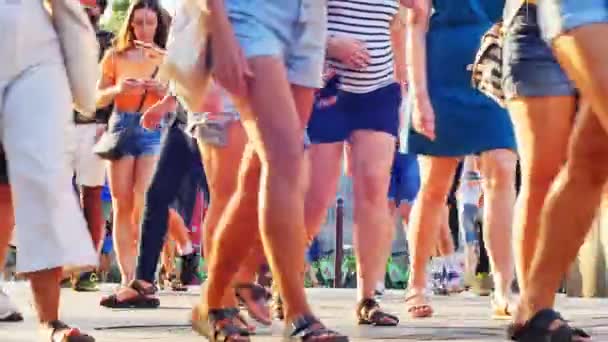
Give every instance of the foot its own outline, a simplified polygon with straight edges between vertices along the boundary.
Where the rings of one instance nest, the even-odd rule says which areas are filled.
[[[545,309],[536,313],[528,319],[518,319],[524,317],[518,317],[514,323],[509,326],[507,330],[508,336],[512,341],[527,342],[534,342],[538,341],[555,342],[563,341],[578,342],[591,342],[591,337],[582,330],[569,326],[559,313],[551,309]]]
[[[109,296],[103,297],[100,303],[101,306],[112,308],[157,308],[160,304],[159,300],[156,296],[156,288],[154,285],[144,281],[134,280],[127,286],[123,286],[117,290],[117,292]]]
[[[513,314],[516,307],[516,301],[508,296],[499,296],[495,294],[492,294],[491,298],[492,314],[492,318],[496,320],[510,320]]]
[[[199,263],[199,256],[195,253],[191,253],[180,257],[182,260],[182,268],[180,276],[180,280],[183,285],[194,285],[195,279],[197,278]]]
[[[44,334],[50,336],[50,342],[94,342],[95,340],[92,336],[82,333],[79,329],[73,328],[62,322],[58,320],[42,324],[43,331],[48,331],[49,332]]]
[[[433,314],[433,310],[425,293],[424,289],[410,289],[407,293],[405,301],[408,312],[412,318],[430,318]]]
[[[16,306],[10,299],[6,293],[0,288],[0,322],[18,322],[23,321],[23,316],[18,310]]]
[[[287,336],[289,336],[287,341],[316,342],[348,342],[350,338],[327,328],[316,318],[311,315],[303,315],[294,320],[292,325],[293,329]]]
[[[78,292],[95,292],[99,291],[98,283],[98,279],[96,273],[92,272],[88,272],[81,274],[79,278],[75,281],[72,288]]]
[[[389,314],[382,310],[379,304],[376,300],[372,299],[363,299],[359,304],[357,310],[358,325],[386,326],[394,326],[398,325],[399,321],[398,317],[393,315]]]
[[[269,295],[265,288],[256,284],[240,284],[234,287],[236,296],[244,305],[246,307],[250,317],[264,325],[271,325],[272,321],[270,314],[270,310],[267,304],[267,300]]]

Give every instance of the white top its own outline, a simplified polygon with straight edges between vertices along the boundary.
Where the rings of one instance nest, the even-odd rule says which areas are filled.
[[[340,89],[353,93],[368,93],[394,82],[394,74],[393,55],[391,41],[391,23],[399,11],[399,0],[328,0],[328,34],[336,36],[341,35],[351,37],[364,42],[371,57],[370,64],[362,69],[351,69],[336,60],[330,60],[331,67],[335,68],[340,78]]]

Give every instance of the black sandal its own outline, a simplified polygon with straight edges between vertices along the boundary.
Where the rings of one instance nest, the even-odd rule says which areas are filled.
[[[325,327],[318,319],[310,315],[305,315],[296,319],[293,323],[293,331],[285,338],[285,342],[297,341],[304,342],[314,342],[320,339],[324,342],[349,342],[349,338]]]
[[[358,324],[361,325],[384,326],[397,326],[399,322],[399,318],[393,315],[387,313],[383,311],[380,307],[379,303],[373,299],[368,298],[360,301],[357,307],[357,312]]]
[[[234,324],[234,320],[238,311],[235,311],[233,307],[226,309],[215,309],[209,310],[208,317],[208,329],[207,334],[202,334],[208,338],[210,342],[227,342],[234,341],[235,337],[239,341],[250,341],[249,337],[250,333],[238,327]]]
[[[141,282],[134,280],[127,287],[137,292],[137,295],[131,298],[119,300],[116,293],[101,299],[100,305],[108,308],[131,309],[152,309],[160,307],[160,300],[155,297],[150,297],[156,295],[156,287],[154,286],[144,287]]]
[[[59,320],[55,320],[47,323],[48,328],[51,330],[50,339],[51,342],[93,342],[96,340],[91,336],[83,333],[79,330],[71,327]]]
[[[587,333],[580,329],[569,326],[559,313],[551,309],[544,309],[535,314],[529,321],[524,324],[511,324],[507,329],[508,338],[514,341],[525,342],[537,342],[541,341],[550,342],[576,342],[575,338],[591,339]],[[554,330],[549,330],[554,321],[562,321],[563,325]]]
[[[271,320],[263,317],[261,317],[254,311],[249,303],[252,302],[257,306],[267,309],[267,302],[272,296],[265,288],[259,285],[251,283],[244,283],[242,284],[238,284],[234,287],[236,296],[239,301],[240,305],[247,309],[249,316],[256,321],[264,325],[268,326],[272,324]],[[251,300],[248,302],[245,297],[240,291],[249,291],[251,295]]]

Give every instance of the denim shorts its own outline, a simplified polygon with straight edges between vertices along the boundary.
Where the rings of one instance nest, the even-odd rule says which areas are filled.
[[[322,108],[315,106],[309,122],[307,132],[313,144],[332,143],[346,141],[355,130],[366,130],[383,132],[398,138],[400,108],[402,99],[400,84],[392,83],[386,86],[366,94],[351,93],[343,91],[338,92],[336,104]]]
[[[123,112],[119,113],[114,112],[111,116],[108,125],[107,134],[118,135],[126,135],[125,140],[121,147],[123,156],[128,156],[137,157],[160,154],[161,138],[161,129],[153,130],[146,129],[140,125],[141,114],[137,113],[127,113]]]
[[[506,28],[503,52],[503,89],[507,100],[519,97],[560,96],[575,95],[575,89],[555,58],[550,47],[542,38],[537,19],[537,9],[534,4],[522,5]]]
[[[391,201],[393,199],[398,207],[403,201],[410,204],[416,199],[420,186],[420,176],[418,160],[416,155],[402,153],[396,152],[395,155],[391,171],[391,176],[388,197]]]
[[[539,2],[540,20],[540,24],[544,36],[547,41],[551,41],[561,34],[573,29],[583,26],[600,23],[608,23],[608,1],[604,0],[544,0]],[[598,42],[603,41],[604,38],[598,37]]]
[[[283,58],[287,71],[289,82],[303,87],[316,88],[322,87],[322,74],[325,57],[327,16],[326,0],[226,0],[225,5],[236,36],[247,58],[262,56],[279,56]]]

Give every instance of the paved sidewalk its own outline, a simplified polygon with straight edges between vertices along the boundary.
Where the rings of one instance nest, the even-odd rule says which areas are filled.
[[[397,328],[381,328],[359,327],[354,322],[355,290],[313,289],[308,292],[317,313],[330,327],[349,334],[351,341],[457,341],[465,342],[482,341],[505,341],[504,328],[507,322],[493,321],[489,319],[490,314],[488,298],[478,298],[465,293],[457,296],[432,298],[436,313],[435,318],[416,321],[409,319],[402,301],[403,291],[389,292],[382,301],[387,309],[400,314],[402,322]],[[111,292],[111,287],[105,286],[100,293],[77,293],[64,289],[62,310],[64,319],[93,334],[99,342],[146,341],[162,342],[177,341],[183,342],[206,341],[192,332],[187,324],[191,306],[196,301],[198,289],[194,288],[187,293],[163,293],[161,297],[161,308],[157,310],[111,310],[98,307],[100,295]],[[560,298],[560,307],[568,318],[592,333],[595,341],[608,341],[608,299],[572,299]],[[9,324],[0,324],[0,342],[25,342],[36,341],[37,335],[35,319],[30,303],[29,288],[23,283],[7,285],[8,291],[24,311],[26,318],[25,323]],[[282,325],[277,323],[271,328],[260,327],[254,341],[281,341]],[[41,341],[48,342],[48,338]]]

